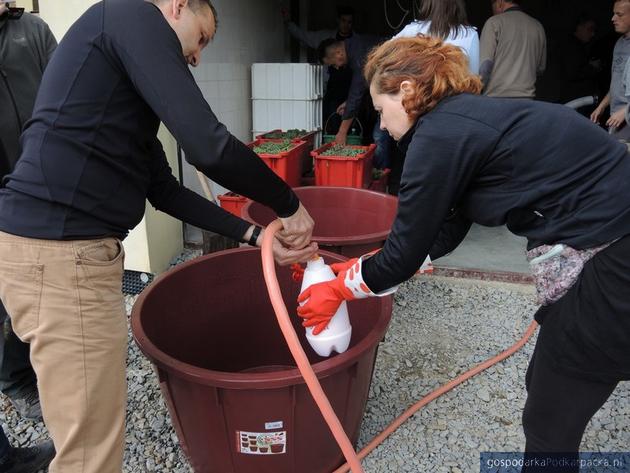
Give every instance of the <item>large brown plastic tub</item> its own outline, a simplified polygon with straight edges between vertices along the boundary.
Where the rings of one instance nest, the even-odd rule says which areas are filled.
[[[372,250],[382,247],[390,232],[397,210],[397,198],[386,194],[357,188],[317,186],[313,187],[300,187],[293,189],[314,220],[315,225],[312,237],[323,249],[349,257],[358,257]],[[242,218],[256,224],[266,226],[277,217],[271,209],[259,203],[250,201],[242,208]]]
[[[143,352],[157,367],[160,385],[182,447],[196,473],[330,473],[345,461],[294,363],[277,323],[264,283],[259,249],[245,248],[214,253],[180,265],[162,275],[141,294],[132,311],[133,336]],[[378,346],[384,335],[391,317],[392,298],[370,298],[349,303],[349,312],[353,330],[350,348],[345,353],[328,358],[319,358],[307,343],[298,316],[292,318],[296,330],[323,387],[352,442],[356,445],[370,385]],[[295,314],[299,284],[293,281],[289,268],[277,268],[280,285],[290,314]],[[343,260],[341,256],[321,252],[327,263]]]

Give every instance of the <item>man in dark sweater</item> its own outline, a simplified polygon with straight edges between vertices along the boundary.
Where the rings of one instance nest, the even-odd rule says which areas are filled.
[[[176,182],[156,134],[161,120],[183,147],[187,160],[219,184],[273,208],[285,226],[274,246],[276,260],[282,264],[310,258],[317,248],[309,242],[314,223],[291,189],[220,123],[204,99],[188,67],[199,64],[202,49],[213,39],[216,31],[216,12],[209,0],[105,0],[92,6],[67,32],[47,68],[36,101],[32,119],[25,125],[20,159],[0,190],[0,298],[10,312],[16,334],[31,345],[31,360],[38,376],[43,415],[58,452],[50,471],[68,473],[120,473],[122,468],[126,391],[125,373],[127,326],[121,290],[123,251],[120,240],[143,218],[146,198],[154,207],[191,224],[255,245],[261,245],[262,230],[228,213]]]
[[[39,18],[19,9],[10,9],[2,3],[0,7],[0,103],[6,105],[0,108],[0,155],[0,180],[13,169],[19,156],[19,138],[23,126],[30,117],[44,70],[57,44],[47,24]],[[16,408],[23,417],[34,419],[42,418],[37,390],[35,374],[30,363],[28,346],[17,338],[7,322],[8,329],[6,337],[0,337],[0,390],[9,397]],[[0,302],[0,326],[7,318],[6,311]]]

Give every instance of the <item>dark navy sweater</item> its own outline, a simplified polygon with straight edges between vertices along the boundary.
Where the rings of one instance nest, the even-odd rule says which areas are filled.
[[[47,68],[36,100],[34,112],[22,137],[22,153],[13,173],[6,178],[0,193],[0,230],[27,237],[50,239],[86,239],[110,236],[122,237],[142,219],[147,198],[154,207],[182,220],[239,239],[245,234],[248,224],[222,210],[179,184],[173,176],[156,133],[162,120],[183,148],[187,160],[219,184],[271,207],[281,216],[289,216],[297,210],[299,202],[292,190],[250,150],[227,131],[206,103],[188,67],[178,38],[156,6],[143,0],[106,0],[91,7],[66,33]]]

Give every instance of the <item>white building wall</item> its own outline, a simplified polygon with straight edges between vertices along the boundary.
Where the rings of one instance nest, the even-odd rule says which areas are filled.
[[[217,10],[219,22],[217,33],[213,42],[204,50],[201,64],[191,70],[204,96],[218,119],[240,140],[247,143],[251,141],[252,121],[251,82],[251,64],[257,62],[286,62],[290,61],[289,37],[284,26],[280,12],[280,3],[275,0],[213,0]],[[189,163],[183,163],[183,184],[203,195],[195,170]],[[215,197],[227,190],[211,182],[211,188]],[[200,235],[193,231],[187,231],[187,239],[198,240]]]

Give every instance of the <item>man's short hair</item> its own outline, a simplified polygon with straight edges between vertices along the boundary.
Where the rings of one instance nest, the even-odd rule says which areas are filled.
[[[335,38],[327,38],[321,42],[318,46],[317,51],[317,55],[320,62],[322,64],[329,48],[339,43],[342,43],[343,41],[338,40]]]
[[[583,11],[578,14],[574,23],[575,28],[574,29],[581,25],[591,22],[596,23],[596,20],[590,13]],[[626,0],[629,2],[630,4],[630,0]]]
[[[338,7],[337,8],[337,17],[340,17],[345,15],[349,15],[354,16],[354,8],[350,6],[340,6]]]
[[[206,5],[210,8],[211,12],[212,12],[215,23],[215,28],[218,27],[218,17],[216,9],[211,0],[188,0],[189,6],[193,11],[193,12],[197,12],[201,6]],[[150,0],[155,4],[159,4],[164,2],[168,0]]]

